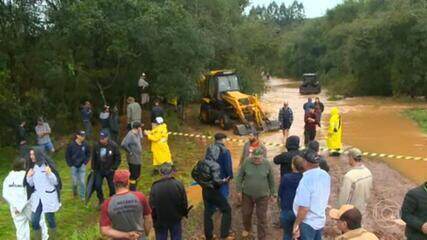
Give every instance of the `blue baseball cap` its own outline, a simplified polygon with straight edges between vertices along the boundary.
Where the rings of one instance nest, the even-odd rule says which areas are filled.
[[[110,137],[109,136],[109,135],[108,131],[102,130],[101,130],[100,134],[100,138],[103,139]]]

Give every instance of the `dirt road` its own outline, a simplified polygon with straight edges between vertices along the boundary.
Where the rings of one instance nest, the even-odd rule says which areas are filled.
[[[386,164],[380,161],[372,160],[367,160],[365,165],[373,171],[374,179],[374,184],[373,195],[369,204],[367,214],[364,218],[364,227],[375,232],[381,239],[388,240],[398,240],[403,239],[403,227],[395,223],[393,219],[399,217],[399,212],[402,200],[407,190],[414,186],[414,183]],[[303,133],[303,113],[302,106],[308,96],[300,96],[294,82],[273,78],[268,84],[269,90],[261,99],[264,107],[272,118],[276,118],[284,99],[288,100],[291,107],[294,111],[294,122],[290,134],[302,137]],[[332,178],[332,188],[330,200],[330,205],[335,206],[336,200],[341,179],[344,174],[349,168],[348,163],[338,158],[329,157],[328,161],[331,169],[330,174]],[[236,205],[235,196],[234,184],[232,184],[232,191],[230,200],[233,206],[233,229],[237,234],[237,239],[241,239],[240,234],[242,230],[241,215],[240,208]],[[345,102],[328,102],[323,94],[319,95],[325,104],[326,109],[322,125],[326,125],[327,114],[331,106],[340,106],[344,111],[344,120],[349,112]],[[212,133],[219,130],[217,128],[202,126],[195,120],[197,116],[190,116],[190,121],[196,132],[203,132]],[[325,230],[325,239],[332,239],[339,233],[334,227],[334,222],[328,218]],[[262,140],[266,142],[284,142],[280,132],[266,133],[261,136]],[[189,195],[193,204],[200,203],[201,199],[200,188],[198,186],[189,188]],[[241,145],[228,144],[233,156],[235,164],[240,157],[241,151]],[[269,222],[272,224],[278,217],[278,208],[276,204],[271,204],[269,208]],[[268,239],[282,239],[282,233],[280,229],[275,229],[271,226]],[[268,148],[268,158],[271,159],[284,150],[277,147]],[[323,130],[319,130],[318,135],[318,139],[324,146]],[[202,219],[201,210],[193,212],[192,217]],[[203,235],[202,224],[200,220],[200,227],[194,236],[199,236]],[[279,167],[275,165],[276,181],[279,177]],[[355,123],[344,121],[344,129],[346,129],[346,123],[353,124]],[[208,142],[201,142],[201,145],[206,145]],[[254,224],[254,231],[256,227]]]

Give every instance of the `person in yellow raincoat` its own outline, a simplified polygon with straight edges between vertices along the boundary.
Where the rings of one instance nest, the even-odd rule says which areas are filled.
[[[154,120],[156,121],[153,125],[153,129],[150,131],[143,131],[147,137],[151,142],[151,149],[153,156],[153,165],[156,169],[164,163],[171,163],[172,165],[172,160],[170,150],[167,142],[168,140],[168,131],[167,126],[164,122],[163,117],[158,117]]]
[[[328,133],[327,142],[327,146],[329,150],[332,154],[337,154],[342,148],[342,121],[341,116],[337,107],[333,107],[335,108],[332,108],[330,117],[329,122]]]

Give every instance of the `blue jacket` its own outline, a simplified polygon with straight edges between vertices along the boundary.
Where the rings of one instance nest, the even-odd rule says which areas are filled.
[[[67,147],[65,155],[66,162],[69,167],[79,167],[83,165],[81,164],[87,164],[89,160],[90,156],[90,149],[88,144],[85,140],[80,146],[74,139]]]
[[[233,177],[232,160],[230,151],[221,143],[216,143],[209,146],[206,153],[206,156],[210,155],[212,156],[211,158],[215,160],[220,166],[220,172],[221,172],[220,176],[221,178],[225,178],[230,177],[231,180]]]
[[[293,210],[293,203],[299,183],[302,178],[302,173],[289,173],[284,175],[283,175],[279,188],[279,189],[278,195],[280,199],[281,209],[283,211]]]
[[[92,111],[91,109],[86,107],[82,107],[81,110],[82,120],[85,121],[90,121],[90,120],[92,116]]]

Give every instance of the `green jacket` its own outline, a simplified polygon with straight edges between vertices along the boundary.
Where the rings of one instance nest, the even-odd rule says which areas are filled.
[[[270,163],[265,159],[261,164],[257,165],[254,164],[251,159],[247,159],[242,165],[239,171],[238,175],[236,179],[236,187],[238,192],[242,192],[247,195],[256,199],[261,197],[270,196],[276,196],[277,190],[276,192],[275,186],[274,177]]]
[[[405,232],[408,240],[416,240],[427,239],[427,235],[422,233],[421,228],[423,224],[427,222],[427,188],[426,183],[418,187],[411,189],[406,195],[403,202],[401,212],[402,220],[406,222],[406,230]]]

